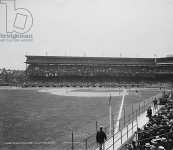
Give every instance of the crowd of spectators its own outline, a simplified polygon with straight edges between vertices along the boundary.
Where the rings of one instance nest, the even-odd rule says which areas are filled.
[[[12,70],[3,68],[2,70],[0,67],[0,86],[11,86],[9,85],[17,86],[19,84],[21,85],[25,80],[25,72],[21,70]]]
[[[153,83],[140,81],[140,82],[130,80],[130,78],[125,80],[124,80],[121,78],[118,79],[120,80],[105,78],[107,77],[101,78],[86,78],[88,77],[78,78],[80,77],[76,78],[70,77],[70,78],[66,79],[68,78],[53,79],[49,80],[46,79],[39,81],[39,79],[37,80],[26,80],[28,81],[24,82],[23,87],[111,87],[115,88],[120,87],[149,87],[153,86],[158,87],[158,86],[163,87],[165,83],[157,82]],[[123,80],[121,82],[121,79]]]
[[[86,87],[93,87],[98,86],[98,85],[103,87],[106,86],[110,86],[110,85],[114,87],[114,83],[118,83],[123,82],[130,83],[134,82],[137,83],[146,82],[144,83],[153,82],[151,83],[158,82],[167,82],[172,81],[172,76],[171,72],[173,71],[173,68],[169,66],[152,66],[131,65],[108,65],[90,64],[86,65],[82,64],[50,64],[52,65],[46,64],[30,64],[26,69],[26,74],[27,80],[25,81],[33,81],[40,82],[44,83],[45,81],[48,82],[47,86],[52,86],[51,82],[57,83],[53,85],[56,86],[75,86],[82,85]]]
[[[157,101],[160,106],[160,108],[158,112],[154,115],[148,116],[149,117],[149,121],[147,124],[146,123],[142,129],[138,128],[136,134],[136,136],[131,143],[126,145],[126,150],[173,150],[173,95],[171,91],[168,95],[168,92],[166,95],[164,92],[164,96],[161,99]],[[154,102],[155,104],[155,99]]]

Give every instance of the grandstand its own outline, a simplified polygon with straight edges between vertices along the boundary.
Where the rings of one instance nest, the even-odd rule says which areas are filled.
[[[87,84],[87,86],[98,84],[100,85],[104,83],[104,84],[122,83],[133,82],[137,83],[142,81],[146,82],[155,82],[160,81],[158,82],[172,81],[173,73],[173,57],[151,58],[131,58],[115,57],[117,58],[109,57],[77,57],[55,56],[26,56],[26,74],[29,81],[62,83],[83,83]]]

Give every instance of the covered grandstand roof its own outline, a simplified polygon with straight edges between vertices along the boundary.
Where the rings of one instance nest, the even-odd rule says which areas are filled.
[[[29,64],[104,64],[121,65],[136,65],[140,64],[141,65],[154,64],[154,59],[152,58],[128,58],[116,57],[117,58],[110,57],[75,57],[57,56],[26,56],[26,63]]]
[[[173,57],[165,57],[161,58],[158,58],[157,61],[158,64],[173,64]]]
[[[154,65],[157,63],[161,63],[166,64],[164,63],[169,63],[173,64],[173,57],[169,57],[157,58],[158,59],[152,58],[135,58],[117,57],[83,57],[65,56],[35,56],[27,55],[26,58],[26,62],[24,63],[31,64],[101,64],[106,65],[104,64],[111,65]]]

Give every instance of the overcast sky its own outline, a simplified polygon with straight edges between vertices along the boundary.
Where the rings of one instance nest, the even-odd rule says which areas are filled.
[[[153,57],[154,53],[159,57],[173,53],[173,0],[16,0],[16,6],[26,8],[31,12],[34,18],[34,24],[30,32],[33,36],[33,42],[0,42],[0,68],[5,67],[9,68],[24,69],[25,54],[32,55],[45,55],[47,50],[47,55],[53,55],[58,56],[62,55],[71,56],[104,56],[119,57],[120,53],[124,57]]]

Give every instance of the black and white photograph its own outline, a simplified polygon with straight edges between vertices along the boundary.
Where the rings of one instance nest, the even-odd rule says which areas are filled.
[[[173,150],[173,0],[50,0],[0,0],[0,150]]]

